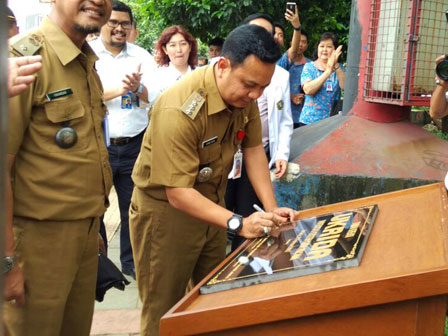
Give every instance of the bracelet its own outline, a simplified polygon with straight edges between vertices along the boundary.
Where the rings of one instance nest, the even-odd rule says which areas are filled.
[[[293,27],[295,31],[301,31],[302,30],[302,26],[303,25],[299,24],[299,27],[295,28],[297,27]]]

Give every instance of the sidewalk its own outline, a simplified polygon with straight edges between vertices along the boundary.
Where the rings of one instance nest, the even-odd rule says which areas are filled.
[[[136,283],[131,277],[126,276],[131,283],[126,287],[125,291],[121,291],[117,289],[113,288],[106,292],[103,302],[95,302],[95,309],[91,331],[91,335],[102,336],[130,336],[139,335],[140,325],[140,315],[141,303],[138,296],[138,291]],[[114,190],[112,190],[110,196],[111,205],[106,213],[105,217],[106,229],[109,243],[108,252],[108,257],[121,269],[119,258],[120,249],[119,248],[120,244],[119,225],[120,221],[118,207],[117,198]]]

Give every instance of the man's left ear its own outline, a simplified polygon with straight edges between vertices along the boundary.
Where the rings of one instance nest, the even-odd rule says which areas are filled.
[[[231,64],[229,59],[225,57],[220,57],[216,65],[218,70],[218,72],[219,74],[226,71],[231,69]]]

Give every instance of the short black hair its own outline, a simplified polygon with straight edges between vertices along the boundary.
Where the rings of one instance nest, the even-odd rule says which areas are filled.
[[[117,0],[114,0],[112,4],[112,11],[126,12],[129,14],[131,23],[133,23],[133,17],[131,8],[129,6],[122,2]]]
[[[338,40],[334,33],[330,32],[324,32],[321,36],[317,42],[315,46],[315,49],[313,55],[313,57],[316,61],[318,57],[318,48],[319,44],[323,41],[331,40],[335,49],[338,47]]]
[[[273,35],[275,32],[275,27],[274,22],[271,16],[267,14],[261,13],[256,13],[251,15],[250,15],[243,20],[242,24],[249,24],[249,22],[258,19],[263,19],[271,23],[272,27]]]
[[[309,40],[308,33],[304,30],[302,28],[301,33],[301,35],[306,36],[308,42]]]
[[[330,40],[331,40],[335,49],[336,49],[338,45],[338,41],[337,38],[334,33],[330,32],[324,32],[321,36],[318,42],[318,44],[323,41]]]
[[[276,42],[271,34],[262,27],[255,25],[244,24],[234,29],[228,36],[223,46],[221,56],[228,58],[230,61],[232,66],[238,66],[244,63],[245,59],[252,54],[265,63],[276,63],[282,55],[280,47]]]
[[[224,43],[224,40],[219,37],[214,37],[216,38],[211,39],[208,44],[208,46],[214,45],[215,46],[221,47],[221,49]]]
[[[7,17],[7,18],[9,25],[10,29],[12,26],[17,24],[17,21],[15,16],[12,10],[8,7],[6,7]]]
[[[285,29],[283,25],[282,25],[278,22],[274,22],[274,31],[275,33],[275,28],[277,27],[281,29],[284,35],[285,33]]]

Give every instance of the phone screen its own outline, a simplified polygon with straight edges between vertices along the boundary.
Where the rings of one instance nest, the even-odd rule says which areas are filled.
[[[286,8],[293,12],[294,14],[295,12],[296,3],[294,2],[287,2],[286,4]]]

